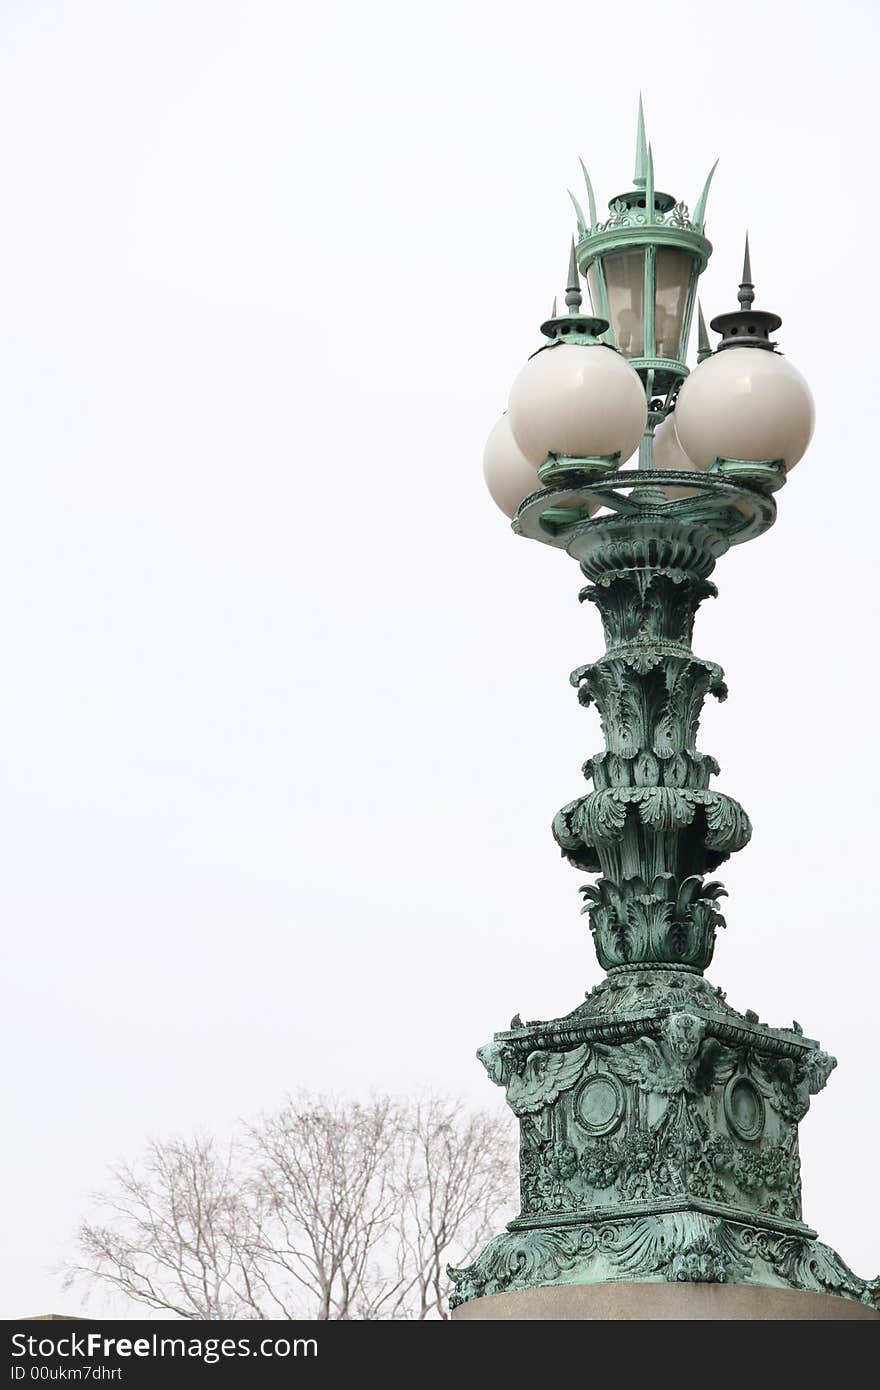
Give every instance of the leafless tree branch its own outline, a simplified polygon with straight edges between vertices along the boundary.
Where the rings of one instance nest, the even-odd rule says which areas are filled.
[[[495,1115],[468,1112],[458,1101],[434,1095],[403,1102],[383,1095],[362,1103],[303,1093],[288,1098],[278,1110],[248,1125],[226,1146],[209,1137],[152,1142],[138,1165],[111,1168],[109,1188],[97,1200],[101,1217],[79,1228],[77,1261],[67,1270],[67,1283],[108,1287],[153,1310],[195,1320],[240,1318],[419,1319],[448,1317],[446,1263],[466,1264],[501,1221],[515,1188],[515,1160],[509,1123]]]

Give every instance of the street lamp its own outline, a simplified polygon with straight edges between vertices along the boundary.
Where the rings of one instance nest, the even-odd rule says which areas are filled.
[[[583,766],[592,788],[556,815],[552,830],[564,857],[599,880],[581,890],[604,980],[566,1018],[523,1023],[518,1016],[478,1054],[520,1121],[521,1213],[466,1269],[453,1270],[455,1317],[876,1317],[880,1285],[859,1278],[802,1222],[798,1125],[836,1063],[795,1024],[777,1029],[733,1008],[707,980],[724,889],[705,877],[751,837],[749,818],[737,801],[710,786],[718,764],[695,745],[705,695],[726,696],[722,670],[691,649],[694,616],[701,601],[716,592],[708,577],[727,549],[765,533],[777,517],[775,495],[810,444],[814,407],[806,382],[772,342],[780,317],[755,308],[748,240],[737,308],[711,320],[720,340],[713,352],[700,312],[697,365],[691,373],[685,361],[698,280],[712,250],[703,232],[710,174],[694,212],[656,188],[640,103],[634,189],[614,199],[602,224],[586,169],[588,218],[575,199],[578,234],[570,253],[564,311],[541,325],[546,340],[514,381],[506,414],[493,430],[485,455],[487,485],[518,534],[568,551],[589,583],[580,596],[598,606],[606,639],[605,655],[570,676],[582,704],[599,708],[606,747]],[[588,281],[593,313],[582,313],[581,272]]]

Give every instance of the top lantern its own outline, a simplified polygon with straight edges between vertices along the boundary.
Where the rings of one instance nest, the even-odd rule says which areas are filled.
[[[634,188],[610,201],[608,221],[598,222],[591,180],[582,161],[590,219],[572,193],[578,224],[577,260],[589,286],[594,313],[609,321],[604,340],[618,348],[638,373],[650,394],[666,392],[689,373],[685,361],[696,297],[696,285],[711,253],[711,243],[703,236],[706,202],[714,168],[709,174],[693,215],[671,195],[655,190],[652,152],[646,142],[643,109],[640,99]]]

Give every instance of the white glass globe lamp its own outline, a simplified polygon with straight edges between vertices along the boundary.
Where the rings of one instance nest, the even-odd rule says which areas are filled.
[[[697,467],[706,468],[718,457],[752,461],[783,460],[788,471],[797,464],[808,447],[814,429],[814,405],[810,390],[802,374],[777,352],[754,347],[729,346],[703,361],[683,383],[675,409],[675,426],[681,446]]]
[[[666,417],[655,429],[653,439],[653,467],[662,470],[673,470],[681,472],[699,471],[698,466],[682,447],[676,429],[675,414]],[[663,491],[670,500],[677,500],[698,495],[699,489],[674,485],[664,486]]]
[[[521,501],[527,496],[539,490],[541,486],[536,467],[526,459],[512,435],[508,416],[504,414],[497,422],[490,433],[484,451],[483,462],[484,476],[489,492],[496,504],[508,517],[513,518]]]
[[[777,314],[753,308],[754,293],[747,236],[742,276],[738,294],[740,309],[714,317],[710,327],[723,335],[715,354],[707,356],[681,386],[675,413],[677,435],[684,450],[698,467],[706,468],[718,457],[754,462],[783,461],[787,471],[796,465],[808,447],[814,428],[814,403],[809,387],[801,374],[775,348],[769,337],[783,322]]]
[[[516,378],[510,393],[509,412],[511,432],[524,456],[538,469],[550,454],[594,459],[619,453],[622,464],[638,449],[647,421],[647,400],[639,376],[620,353],[596,341],[572,343],[558,341],[534,354]]]

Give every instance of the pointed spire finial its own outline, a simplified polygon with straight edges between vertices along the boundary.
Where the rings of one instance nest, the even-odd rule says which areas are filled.
[[[648,220],[649,224],[653,221],[655,185],[654,174],[654,166],[652,148],[649,144],[648,148],[647,167],[647,176],[645,186],[645,190],[646,196],[645,201]]]
[[[574,194],[568,189],[569,196],[574,207],[579,235],[582,236],[587,236],[587,226],[581,206]]]
[[[712,352],[702,308],[701,303],[698,299],[698,348],[697,357],[698,363],[703,361],[707,357],[712,355]]]
[[[555,319],[557,316],[557,299],[554,295],[551,314],[551,319]]]
[[[647,147],[642,96],[640,92],[639,100],[636,155],[634,181],[635,188],[645,188],[647,175]]]
[[[742,311],[750,308],[754,301],[755,295],[750,262],[750,253],[748,231],[745,240],[745,247],[742,278],[739,288],[738,298]]]
[[[705,217],[706,205],[709,191],[718,162],[717,158],[708,175],[706,180],[695,210],[692,221],[697,231],[702,234],[705,226]]]
[[[755,292],[751,269],[749,239],[746,234],[742,277],[738,293],[738,310],[716,316],[710,323],[711,328],[722,335],[715,351],[736,347],[762,348],[771,351],[776,349],[769,336],[781,326],[782,320],[778,314],[753,308]]]
[[[590,214],[590,231],[594,232],[597,226],[597,218],[595,198],[594,192],[590,177],[583,159],[579,159],[584,178],[587,192],[589,212]]]
[[[580,280],[577,263],[574,239],[572,237],[570,252],[568,275],[568,280],[566,288],[565,302],[570,315],[577,315],[581,307],[582,297],[580,286]]]

